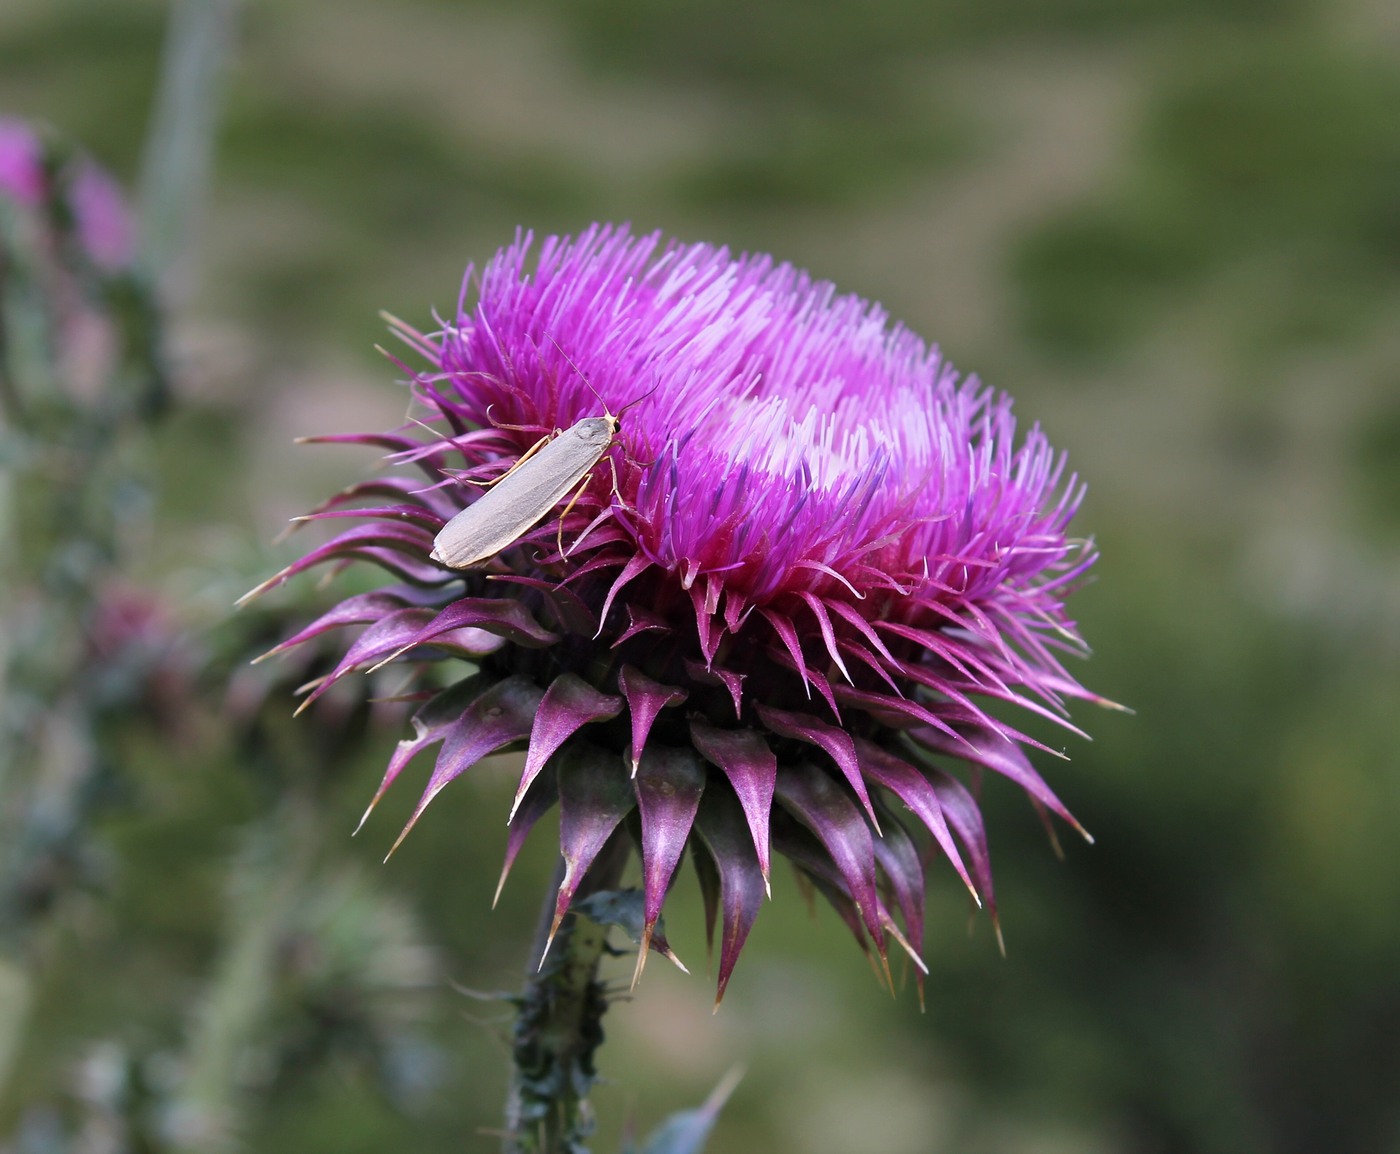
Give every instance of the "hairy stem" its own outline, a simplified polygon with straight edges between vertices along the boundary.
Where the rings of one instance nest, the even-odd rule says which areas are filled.
[[[503,1154],[584,1154],[583,1142],[594,1128],[588,1095],[595,1078],[595,1053],[603,1040],[602,1019],[608,1000],[596,973],[606,945],[606,928],[581,915],[567,914],[552,942],[548,942],[557,891],[563,876],[563,861],[542,909],[513,1036],[513,1070],[506,1104]],[[616,886],[627,858],[627,846],[619,840],[601,853],[574,899]]]

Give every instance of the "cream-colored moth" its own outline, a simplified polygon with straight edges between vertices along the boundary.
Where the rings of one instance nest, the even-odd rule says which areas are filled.
[[[537,525],[572,490],[580,486],[611,446],[620,428],[620,416],[605,412],[605,416],[585,418],[547,441],[542,441],[522,457],[512,469],[492,485],[481,498],[457,514],[437,533],[431,557],[450,568],[464,569],[490,559]]]

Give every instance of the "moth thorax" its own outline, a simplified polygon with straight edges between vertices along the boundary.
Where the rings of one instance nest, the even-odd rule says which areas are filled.
[[[570,431],[581,440],[589,443],[603,445],[611,439],[617,428],[617,423],[615,419],[607,417],[586,418],[577,423]]]

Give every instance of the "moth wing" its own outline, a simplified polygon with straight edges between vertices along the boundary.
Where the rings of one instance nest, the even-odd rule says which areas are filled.
[[[491,558],[534,527],[600,460],[611,441],[612,427],[606,418],[588,418],[565,430],[520,467],[487,490],[477,501],[454,516],[436,536],[431,557],[451,568],[464,569]],[[598,424],[604,427],[605,436],[599,437]]]

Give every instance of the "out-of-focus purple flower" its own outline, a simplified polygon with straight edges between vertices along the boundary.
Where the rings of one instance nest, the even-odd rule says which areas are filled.
[[[49,129],[38,129],[20,120],[0,118],[0,273],[7,305],[0,305],[0,345],[9,351],[8,375],[13,383],[11,405],[21,408],[52,405],[61,397],[82,408],[107,407],[107,418],[119,411],[152,415],[164,406],[166,394],[156,303],[136,258],[135,222],[118,185],[84,150]]]
[[[68,196],[80,245],[94,264],[106,271],[113,272],[129,266],[135,258],[135,235],[133,222],[120,188],[110,174],[90,160],[84,158],[78,164],[70,182]]]
[[[45,178],[43,167],[43,147],[37,135],[22,121],[12,118],[0,118],[0,195],[26,207],[34,207],[44,198]]]
[[[324,562],[374,561],[401,583],[346,600],[278,648],[298,646],[342,626],[364,627],[334,670],[310,691],[311,700],[349,673],[393,661],[421,675],[444,657],[468,658],[480,672],[427,699],[389,765],[376,801],[420,750],[442,746],[410,827],[440,790],[490,753],[519,746],[527,751],[508,831],[506,871],[535,821],[559,803],[566,874],[556,905],[562,918],[586,870],[611,839],[631,839],[641,852],[646,942],[689,846],[713,928],[721,924],[720,996],[768,889],[771,854],[784,854],[883,963],[892,939],[922,968],[924,861],[937,853],[996,917],[985,831],[969,778],[989,769],[1023,787],[1037,808],[1079,827],[1027,758],[1039,744],[999,718],[1007,704],[1067,723],[1064,700],[1091,697],[1061,665],[1058,654],[1083,652],[1063,598],[1095,559],[1091,545],[1066,536],[1083,491],[1037,427],[1017,441],[1010,399],[966,378],[876,306],[771,259],[596,226],[577,238],[547,238],[532,262],[528,235],[498,254],[464,292],[457,316],[433,334],[399,333],[430,366],[411,379],[423,418],[400,432],[322,438],[379,446],[429,479],[394,472],[343,490],[311,515],[365,521],[305,555],[259,589]],[[435,533],[543,437],[628,405],[619,434],[574,498],[479,568],[458,572],[431,560]]]
[[[186,737],[188,707],[195,693],[197,657],[186,634],[157,593],[112,579],[97,588],[85,630],[84,665],[96,708],[112,716],[149,715],[172,740]]]
[[[79,251],[99,269],[110,274],[126,269],[135,258],[135,226],[120,187],[105,169],[87,156],[65,145],[46,143],[45,137],[29,124],[16,118],[0,118],[0,195],[27,210],[38,209],[53,197],[53,218],[70,221]]]

